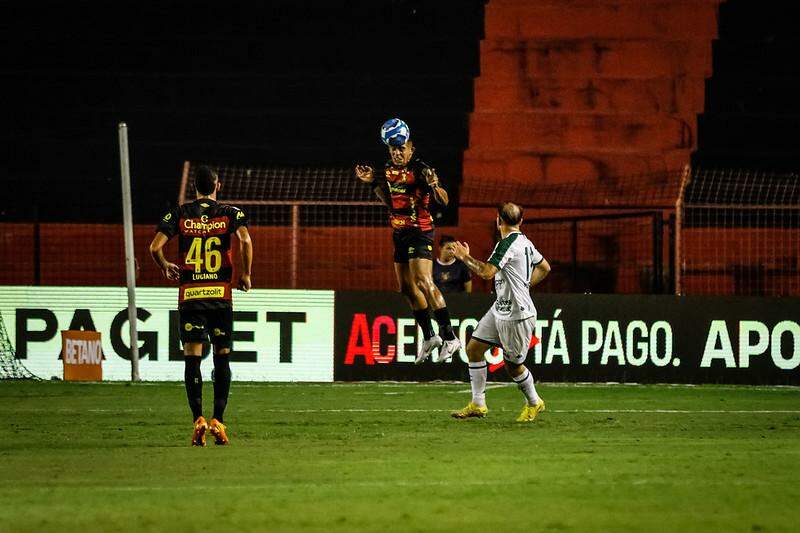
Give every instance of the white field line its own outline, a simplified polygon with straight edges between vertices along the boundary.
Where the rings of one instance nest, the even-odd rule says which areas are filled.
[[[350,487],[356,488],[387,487],[423,487],[427,486],[438,487],[489,486],[529,485],[533,481],[517,479],[490,479],[482,480],[468,479],[446,480],[388,480],[355,481],[345,480],[305,482],[307,481],[262,483],[256,484],[216,485],[213,490],[261,490],[272,491],[283,488],[292,489],[296,488],[319,489]],[[0,486],[0,493],[19,492],[65,490],[73,491],[130,492],[178,491],[208,491],[208,487],[204,485],[164,486],[130,485],[114,485],[98,486],[66,484],[49,484],[40,486]],[[628,480],[593,480],[592,484],[620,486],[621,485],[682,485],[697,484],[697,480],[685,480],[673,478],[636,478]],[[721,484],[739,486],[773,486],[774,482],[745,479],[746,480],[707,480],[698,483],[703,485],[717,485]],[[571,479],[556,484],[573,483]]]
[[[800,414],[800,410],[692,410],[670,409],[548,409],[546,413],[585,414],[719,414]],[[259,410],[258,412],[296,414],[327,413],[435,413],[449,412],[453,409],[411,409],[389,408],[346,408],[292,409],[268,408]],[[106,409],[96,408],[83,410],[79,409],[60,408],[54,410],[60,413],[119,413],[156,412],[151,408]],[[16,409],[15,412],[53,412],[53,409]],[[512,410],[502,408],[491,411],[508,412]]]
[[[509,387],[515,384],[512,383],[500,383],[498,384],[487,385],[484,390],[486,390]],[[461,389],[463,390],[452,391],[448,391],[449,394],[471,393],[471,389]]]
[[[535,385],[550,388],[615,388],[619,387],[668,388],[681,388],[732,391],[750,390],[765,391],[795,391],[800,392],[800,386],[786,385],[727,385],[705,384],[672,384],[654,383],[650,384],[607,382],[551,382],[537,381]],[[307,382],[233,382],[233,388],[289,388],[312,387],[354,388],[368,387],[389,388],[414,388],[418,386],[429,387],[448,387],[466,384],[461,381],[445,381],[437,380],[432,382],[418,381],[377,381],[313,383]],[[152,386],[165,386],[184,387],[183,382],[169,381],[156,381],[140,382],[133,384],[123,381],[107,381],[103,382],[73,382],[70,386],[131,386],[135,387]],[[514,385],[510,382],[492,383],[492,386],[503,386]]]
[[[800,414],[800,410],[688,410],[666,409],[577,409],[571,410],[547,409],[546,412],[555,413],[616,414],[632,413],[653,414]],[[389,413],[395,412],[418,413],[432,413],[449,412],[451,409],[367,409],[353,408],[351,409],[265,409],[261,412],[288,413]],[[501,412],[508,411],[507,409],[496,409]]]

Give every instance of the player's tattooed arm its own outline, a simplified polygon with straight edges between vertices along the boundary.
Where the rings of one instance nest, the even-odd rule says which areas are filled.
[[[389,199],[388,191],[384,183],[375,180],[375,173],[373,168],[367,165],[355,165],[355,174],[358,179],[364,183],[372,184],[374,194],[376,195],[387,208],[391,209],[391,203]]]
[[[177,265],[168,261],[165,257],[163,252],[163,248],[169,239],[168,236],[161,232],[157,232],[150,245],[149,251],[150,249],[151,256],[166,278],[170,280],[178,280],[180,276],[180,269]]]
[[[392,208],[388,186],[383,182],[377,184],[373,184],[373,190],[374,194],[378,197],[387,208],[391,210],[391,206]]]
[[[436,173],[435,169],[425,167],[423,171],[427,184],[431,187],[435,201],[441,205],[446,207],[449,202],[449,197],[447,192],[440,184],[438,176]]]
[[[469,255],[469,247],[467,243],[456,241],[453,245],[453,252],[456,258],[464,262],[464,263],[470,270],[483,279],[487,280],[493,278],[499,270],[492,264],[485,263],[476,259]]]

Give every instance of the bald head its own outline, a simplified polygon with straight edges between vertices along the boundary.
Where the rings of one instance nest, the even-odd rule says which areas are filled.
[[[509,226],[517,226],[522,222],[523,216],[523,211],[522,207],[511,202],[504,202],[498,206],[498,216],[501,222],[502,223]]]

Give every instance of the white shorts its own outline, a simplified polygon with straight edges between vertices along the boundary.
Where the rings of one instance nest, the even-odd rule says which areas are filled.
[[[504,353],[504,359],[515,364],[521,364],[525,361],[531,342],[534,330],[535,317],[519,320],[497,320],[491,308],[479,322],[472,335],[474,339],[502,348]]]

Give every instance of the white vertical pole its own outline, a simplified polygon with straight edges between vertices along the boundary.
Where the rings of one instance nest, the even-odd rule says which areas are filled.
[[[126,275],[128,298],[128,314],[130,333],[131,359],[131,381],[140,381],[137,321],[137,311],[135,295],[135,263],[130,178],[129,151],[127,125],[122,121],[118,126],[122,196],[125,250]]]
[[[291,249],[290,272],[290,278],[291,288],[296,289],[297,287],[298,261],[298,250],[300,207],[297,203],[292,205],[291,234]]]
[[[190,167],[190,161],[185,161],[183,167],[181,182],[178,201],[179,206],[184,204],[186,200],[186,191],[189,173]]]

